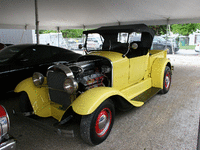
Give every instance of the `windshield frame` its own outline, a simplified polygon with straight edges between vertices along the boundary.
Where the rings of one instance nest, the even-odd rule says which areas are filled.
[[[96,33],[94,32],[92,33],[86,33],[85,36],[86,39],[85,40],[84,47],[87,52],[93,51],[97,51],[99,50],[92,49],[88,50],[87,44],[89,43],[87,43],[89,38],[90,38],[92,37],[87,35],[92,34],[99,34],[100,36],[100,38],[102,43],[102,45],[105,39],[102,37],[104,36],[97,32]],[[116,32],[118,35],[119,37],[119,34],[123,33],[127,33],[127,37],[126,42],[123,43],[128,44],[130,43],[129,38],[130,40],[130,34],[131,34],[133,33],[125,32]],[[112,42],[109,40],[110,45],[108,46],[111,48],[107,49],[100,49],[100,51],[109,51],[107,50],[112,51],[111,49],[112,45]],[[128,46],[127,49],[128,51]]]

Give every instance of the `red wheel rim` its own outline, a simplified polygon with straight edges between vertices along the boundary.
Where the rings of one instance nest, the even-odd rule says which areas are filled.
[[[171,81],[171,79],[170,72],[167,72],[165,79],[165,88],[168,89],[169,89]]]
[[[111,110],[109,108],[105,108],[102,110],[101,111],[98,116],[95,124],[95,131],[97,135],[97,136],[101,137],[105,135],[109,129],[110,127],[112,116]]]

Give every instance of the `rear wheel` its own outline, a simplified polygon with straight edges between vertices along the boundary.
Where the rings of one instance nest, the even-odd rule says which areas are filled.
[[[171,70],[169,66],[166,66],[164,75],[163,84],[163,89],[158,93],[164,94],[168,92],[170,88],[171,82]]]
[[[112,128],[114,121],[115,112],[114,105],[111,100],[108,99],[102,103],[92,114],[86,116],[82,116],[80,127],[80,131],[82,139],[86,142],[92,145],[97,145],[103,142],[108,136]]]

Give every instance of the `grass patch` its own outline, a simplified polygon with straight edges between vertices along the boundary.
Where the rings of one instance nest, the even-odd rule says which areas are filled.
[[[195,45],[186,45],[184,46],[180,46],[180,49],[195,49]]]
[[[179,49],[195,49],[195,45],[186,45],[184,46],[180,45]]]

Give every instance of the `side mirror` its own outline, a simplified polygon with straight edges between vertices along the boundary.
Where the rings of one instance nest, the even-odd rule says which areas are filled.
[[[79,44],[78,47],[80,49],[84,48],[83,47],[82,44]]]

